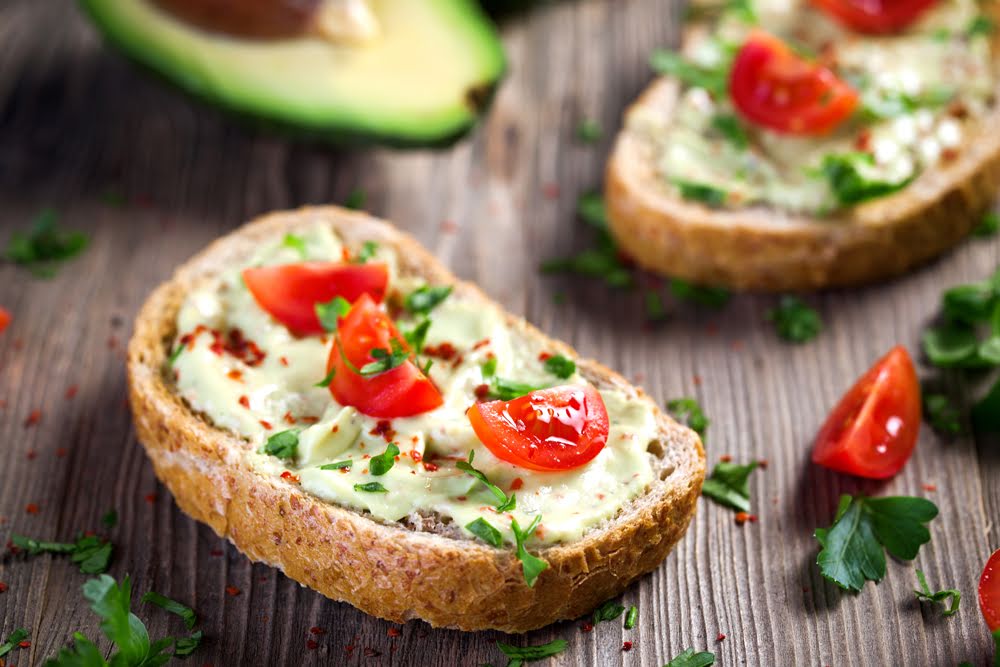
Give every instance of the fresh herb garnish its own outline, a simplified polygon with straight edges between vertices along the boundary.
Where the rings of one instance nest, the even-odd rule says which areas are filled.
[[[751,0],[727,0],[726,5],[726,11],[730,12],[744,23],[754,25],[758,23],[758,18],[752,4]]]
[[[405,301],[405,306],[408,311],[415,314],[427,314],[446,299],[452,293],[453,286],[435,286],[425,285],[415,290],[406,296]]]
[[[744,149],[749,145],[749,138],[743,125],[736,115],[732,114],[716,114],[712,119],[711,124],[712,128],[737,148]]]
[[[748,479],[750,475],[758,466],[758,462],[742,465],[726,462],[720,462],[715,466],[710,477],[705,480],[702,489],[702,494],[722,504],[746,513],[750,509]]]
[[[597,625],[603,621],[608,621],[616,619],[624,613],[625,607],[613,601],[608,600],[593,611],[593,624]]]
[[[465,529],[485,542],[495,547],[500,547],[502,543],[502,534],[487,521],[484,518],[480,517],[465,525]]]
[[[0,646],[0,658],[1,658],[9,653],[22,642],[27,640],[30,636],[28,631],[22,627],[14,630]]]
[[[605,204],[602,197],[595,193],[588,193],[581,196],[577,205],[577,214],[586,223],[596,229],[598,235],[595,247],[584,250],[573,256],[545,261],[541,266],[542,273],[571,273],[601,278],[611,287],[626,287],[632,285],[632,275],[624,263],[608,231]]]
[[[288,233],[284,236],[281,246],[290,248],[296,251],[303,260],[307,258],[308,254],[305,242],[303,238],[294,234]]]
[[[724,206],[728,198],[728,194],[726,190],[711,184],[681,179],[673,179],[673,183],[677,187],[680,194],[683,199],[697,201],[701,202],[712,208],[718,208]]]
[[[962,433],[961,414],[948,396],[944,394],[925,392],[923,396],[924,410],[927,421],[936,431],[947,434],[956,435]]]
[[[326,464],[319,466],[320,470],[335,470],[349,468],[353,465],[353,460],[344,460],[334,463]]]
[[[920,588],[914,592],[918,600],[927,601],[935,603],[942,602],[950,598],[951,602],[947,609],[942,610],[942,615],[947,617],[955,614],[958,612],[961,599],[961,592],[955,589],[950,589],[933,592],[929,589],[924,572],[918,568],[916,572]]]
[[[374,257],[378,249],[378,243],[369,240],[364,242],[361,249],[354,259],[354,263],[363,264],[367,262]]]
[[[386,493],[389,491],[379,482],[370,482],[368,483],[360,484],[355,484],[353,488],[357,492],[380,493]]]
[[[895,118],[901,116],[911,114],[922,108],[935,107],[941,107],[949,103],[956,95],[956,90],[950,87],[940,86],[935,86],[915,95],[897,91],[884,91],[878,92],[870,90],[863,93],[859,113],[862,120],[869,122]]]
[[[600,141],[603,136],[603,131],[600,124],[596,120],[590,119],[584,119],[579,122],[576,131],[576,137],[580,142],[588,144],[594,144]]]
[[[667,402],[666,406],[671,415],[683,422],[705,440],[707,431],[710,421],[705,415],[700,405],[696,399],[689,397],[674,399]]]
[[[670,282],[671,295],[680,300],[714,308],[720,308],[729,302],[732,293],[724,288],[695,285],[685,280],[674,278]]]
[[[510,401],[546,387],[528,384],[498,377],[494,377],[490,387],[489,396],[499,400]]]
[[[510,660],[507,667],[519,667],[522,662],[536,661],[556,655],[565,650],[568,644],[566,640],[561,639],[557,639],[549,643],[537,646],[519,647],[497,641],[497,646]]]
[[[298,430],[290,429],[271,435],[267,440],[263,449],[264,453],[282,459],[293,459],[296,457],[299,440]]]
[[[971,413],[972,422],[975,430],[982,433],[995,433],[1000,432],[1000,380],[999,378],[983,398],[973,406]]]
[[[57,214],[51,209],[46,209],[37,216],[28,232],[14,232],[8,242],[5,254],[7,260],[26,267],[39,277],[51,277],[55,275],[58,263],[71,259],[82,252],[88,246],[88,237],[81,232],[61,230],[56,227]]]
[[[188,630],[192,630],[197,623],[197,617],[193,609],[167,597],[153,591],[149,591],[142,596],[141,601],[145,603],[149,603],[161,608],[180,617],[183,621]]]
[[[473,467],[472,464],[474,460],[474,450],[470,450],[468,460],[456,462],[456,467],[475,478],[489,490],[497,500],[496,508],[497,512],[507,512],[516,509],[516,494],[512,494],[508,496],[497,486],[490,481],[483,472]]]
[[[198,648],[203,637],[203,632],[200,630],[194,632],[188,637],[176,638],[174,645],[174,657],[181,658],[188,656]]]
[[[725,98],[728,88],[729,62],[711,67],[693,63],[676,52],[664,50],[655,50],[650,58],[650,65],[658,73],[676,78],[684,84],[690,87],[703,88],[717,98]]]
[[[576,209],[577,214],[581,220],[595,229],[604,231],[608,230],[607,214],[605,202],[602,195],[596,192],[589,192],[581,195],[578,199]]]
[[[666,667],[709,667],[715,663],[715,657],[713,653],[707,652],[696,652],[693,648],[689,648],[675,657],[667,663]]]
[[[797,296],[791,295],[786,295],[781,297],[778,305],[767,313],[767,319],[772,322],[779,337],[789,342],[800,343],[806,342],[816,337],[822,329],[823,323],[817,311],[809,306]]]
[[[338,324],[338,318],[346,317],[351,309],[351,304],[342,297],[338,296],[326,303],[316,303],[314,307],[316,314],[323,329],[328,332],[333,332],[337,330]]]
[[[395,462],[395,457],[399,455],[400,451],[398,447],[395,443],[388,443],[386,450],[383,453],[371,458],[369,462],[369,469],[372,475],[377,476],[381,476],[387,473],[393,466]]]
[[[974,18],[966,29],[966,35],[970,38],[978,36],[987,36],[992,35],[996,28],[994,20],[988,16],[980,14]]]
[[[425,317],[411,329],[403,331],[403,337],[414,351],[417,355],[421,353],[425,344],[427,334],[431,325],[431,320]]]
[[[497,364],[498,363],[496,357],[490,357],[481,365],[481,369],[483,378],[486,379],[492,378],[496,374]]]
[[[561,379],[567,379],[573,375],[576,371],[576,365],[574,361],[562,355],[554,355],[545,359],[544,364],[546,370],[550,373]]]
[[[873,498],[862,496],[853,497],[845,494],[841,497],[833,525],[815,530],[815,536],[822,547],[817,559],[822,576],[846,590],[859,591],[867,580],[878,582],[886,575],[885,551],[902,560],[911,560],[915,558],[921,546],[930,540],[930,534],[925,525],[938,515],[938,508],[930,500],[914,497],[889,497]]]
[[[524,578],[527,585],[533,587],[540,573],[549,567],[544,560],[529,553],[525,546],[525,542],[534,532],[542,518],[539,513],[526,529],[522,531],[516,519],[512,519],[511,526],[515,538],[517,558],[521,561]]]
[[[633,629],[637,623],[638,613],[638,607],[633,605],[629,608],[625,618],[624,624],[624,628],[627,630]]]
[[[364,208],[367,200],[367,194],[362,188],[354,188],[348,195],[344,202],[344,206],[349,209],[358,210]]]
[[[116,527],[118,520],[118,514],[116,510],[113,509],[108,511],[105,515],[103,515],[100,521],[106,527],[110,529]]]
[[[872,155],[861,152],[825,155],[819,171],[827,180],[833,193],[840,204],[848,206],[893,193],[903,188],[912,181],[912,176],[896,181],[883,180],[875,171],[875,163]]]
[[[649,322],[658,322],[664,320],[667,314],[661,295],[656,289],[647,289],[644,294],[644,305],[646,317]]]
[[[329,387],[333,380],[336,374],[336,367],[331,367],[329,371],[325,377],[314,385],[312,386],[318,387],[325,388]]]
[[[86,574],[99,574],[107,571],[113,552],[113,545],[93,535],[88,536],[80,534],[74,543],[67,543],[40,541],[13,533],[11,540],[14,545],[32,556],[47,553],[69,555],[72,561],[79,566],[80,572]]]
[[[175,350],[171,352],[168,358],[167,363],[168,367],[172,368],[181,354],[185,350],[185,345],[179,344]]]
[[[977,237],[984,238],[995,236],[1000,229],[1000,214],[994,211],[988,211],[982,218],[978,226],[973,230],[972,234]]]
[[[373,348],[369,354],[375,360],[366,364],[359,369],[359,374],[365,377],[371,377],[385,372],[400,366],[409,359],[410,353],[403,348],[401,343],[394,338],[390,340],[391,352],[381,348]]]

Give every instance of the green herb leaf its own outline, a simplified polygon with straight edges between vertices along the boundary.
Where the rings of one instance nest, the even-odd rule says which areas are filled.
[[[497,361],[496,357],[489,357],[481,366],[482,375],[485,380],[491,378],[495,375],[497,367]]]
[[[709,652],[695,652],[693,648],[689,648],[675,657],[667,663],[666,667],[709,667],[715,663],[715,655]]]
[[[203,632],[200,630],[191,634],[189,637],[177,639],[174,645],[174,656],[180,658],[186,657],[192,653],[198,648],[203,637]]]
[[[689,397],[674,399],[667,402],[666,406],[671,415],[684,423],[698,434],[704,440],[706,439],[707,429],[711,421],[704,414],[700,405],[696,399]]]
[[[284,237],[282,244],[282,246],[290,248],[296,251],[303,260],[307,259],[308,254],[304,239],[296,234],[287,233]]]
[[[730,12],[744,23],[754,25],[758,24],[758,18],[753,8],[751,0],[727,0],[726,5],[726,11]]]
[[[744,512],[748,512],[750,508],[748,482],[749,475],[759,466],[758,462],[742,465],[724,462],[720,462],[714,468],[711,475],[703,484],[702,494],[714,500],[719,503]]]
[[[1000,433],[1000,380],[999,378],[984,397],[973,406],[971,416],[974,429],[981,433]]]
[[[728,198],[728,194],[726,190],[711,184],[704,183],[679,179],[674,179],[673,182],[678,189],[681,197],[686,200],[699,201],[711,208],[718,208],[724,206]]]
[[[399,455],[400,451],[398,447],[395,443],[388,443],[386,450],[383,453],[373,457],[369,461],[369,470],[373,476],[381,476],[387,473],[393,466],[395,462],[395,457]]]
[[[554,355],[545,359],[544,364],[546,370],[550,373],[561,379],[567,379],[573,375],[576,371],[576,365],[574,361],[562,355]]]
[[[949,323],[940,327],[926,329],[922,336],[922,347],[925,354],[933,365],[941,367],[950,367],[970,365],[976,363],[979,344],[975,331],[966,325],[954,323]]]
[[[935,430],[945,434],[956,435],[962,433],[961,413],[947,395],[934,393],[924,393],[923,397],[925,410],[925,416],[928,422]]]
[[[583,143],[590,144],[594,144],[600,141],[603,136],[603,132],[601,126],[596,120],[590,119],[582,119],[577,126],[576,135],[578,140]]]
[[[951,598],[950,606],[946,609],[941,611],[943,616],[951,616],[958,612],[961,599],[961,592],[955,589],[950,589],[933,592],[929,589],[923,570],[917,569],[916,572],[918,579],[920,589],[914,591],[918,600],[934,602],[934,603],[941,602]]]
[[[991,211],[984,214],[978,226],[972,232],[975,237],[984,238],[995,236],[1000,229],[1000,214],[994,211]]]
[[[964,323],[973,324],[989,320],[993,313],[997,302],[997,290],[990,280],[976,283],[955,286],[945,291],[942,298],[942,308],[944,313],[950,320]]]
[[[79,632],[73,634],[75,645],[71,646],[64,646],[58,653],[56,658],[51,658],[44,663],[45,667],[108,667],[108,663],[103,659],[103,654],[96,645]]]
[[[325,377],[314,385],[316,387],[326,388],[330,386],[336,374],[336,367],[331,367],[329,371]]]
[[[870,89],[862,93],[859,113],[863,121],[870,122],[894,118],[905,115],[911,114],[922,108],[934,108],[941,107],[949,103],[956,96],[956,90],[952,87],[938,86],[932,87],[917,95],[908,94],[901,91],[876,91]]]
[[[624,623],[624,627],[626,630],[630,630],[634,628],[637,622],[638,612],[638,608],[633,605],[629,609],[626,615]]]
[[[413,350],[415,354],[421,354],[425,344],[427,334],[431,325],[431,320],[425,316],[419,323],[409,330],[403,331],[404,338]]]
[[[698,286],[681,279],[675,278],[670,280],[670,289],[673,296],[678,299],[714,308],[720,308],[728,303],[731,297],[731,292],[725,288]]]
[[[354,485],[354,490],[357,492],[382,493],[386,493],[389,491],[379,482],[371,482],[367,483]]]
[[[425,285],[408,294],[405,300],[405,306],[408,311],[415,314],[427,314],[446,299],[452,293],[453,286],[435,286]]]
[[[826,155],[820,169],[828,181],[833,193],[841,205],[849,206],[896,192],[911,183],[912,177],[897,181],[883,181],[874,171],[874,157],[867,153],[854,152],[850,153]]]
[[[596,625],[603,621],[610,621],[616,619],[624,613],[626,607],[609,600],[593,611],[593,624]]]
[[[495,377],[490,388],[490,397],[500,400],[510,401],[537,390],[544,389],[545,387],[538,386],[497,377]]]
[[[333,332],[337,330],[338,324],[338,318],[346,317],[351,308],[351,304],[342,297],[338,296],[326,303],[316,303],[314,307],[317,316],[323,329],[328,332]]]
[[[359,264],[364,264],[374,257],[378,249],[378,243],[369,240],[364,242],[361,249],[352,262]]]
[[[822,546],[817,559],[822,575],[842,588],[858,592],[867,580],[879,582],[884,576],[886,569],[885,550],[897,558],[908,560],[915,558],[921,545],[930,540],[930,534],[925,525],[938,514],[937,507],[927,499],[912,497],[888,497],[876,498],[842,495],[833,526],[815,530],[815,536]]]
[[[410,358],[410,353],[405,350],[397,339],[390,339],[391,351],[379,348],[373,348],[369,354],[375,360],[366,364],[359,369],[359,374],[366,377],[374,376],[390,370],[399,366],[406,362]]]
[[[512,661],[535,661],[550,657],[558,654],[565,650],[568,644],[566,640],[561,639],[557,639],[549,643],[537,646],[519,647],[497,641],[498,648]]]
[[[516,494],[507,495],[504,491],[490,481],[484,473],[472,466],[475,454],[474,450],[470,450],[468,460],[456,462],[456,467],[470,475],[484,485],[497,500],[496,508],[497,512],[507,512],[516,509]]]
[[[367,199],[367,194],[362,188],[356,188],[350,192],[344,202],[344,206],[349,209],[356,210],[364,209]]]
[[[749,139],[745,129],[742,123],[736,115],[732,114],[716,114],[712,119],[711,124],[712,128],[736,147],[740,149],[745,149],[749,144]]]
[[[500,547],[502,544],[502,535],[499,531],[483,518],[480,517],[465,525],[465,529],[485,542],[495,547]]]
[[[327,464],[319,466],[320,470],[335,470],[349,468],[353,465],[353,460],[345,460],[333,463]]]
[[[791,295],[785,295],[780,300],[778,306],[767,313],[767,318],[774,323],[775,329],[780,338],[790,342],[799,343],[806,342],[816,337],[822,329],[823,323],[817,311],[810,307],[798,297]]]
[[[284,460],[293,459],[297,456],[297,449],[299,442],[299,431],[292,429],[273,434],[268,438],[264,447],[264,453]]]
[[[967,37],[972,38],[978,36],[990,36],[996,29],[995,23],[991,17],[982,14],[976,16],[970,23],[966,30]]]
[[[516,519],[512,519],[511,526],[515,538],[517,558],[522,562],[523,573],[527,586],[533,587],[540,573],[549,567],[544,560],[529,553],[524,544],[534,532],[541,520],[541,515],[537,515],[527,529],[522,531]]]
[[[18,628],[9,636],[3,644],[0,644],[0,658],[11,652],[19,643],[28,639],[30,635],[26,629],[22,628]]]
[[[169,355],[167,362],[168,367],[172,368],[183,351],[184,351],[185,347],[182,343]]]
[[[113,552],[112,543],[103,541],[96,536],[89,536],[79,535],[74,543],[45,542],[19,535],[13,533],[11,540],[15,546],[23,550],[30,555],[38,555],[43,553],[68,554],[73,562],[78,565],[81,572],[85,574],[99,574],[107,571]]]
[[[73,258],[82,252],[88,246],[88,238],[81,232],[61,230],[56,227],[57,214],[51,209],[45,209],[33,221],[31,229],[27,232],[14,232],[9,239],[5,254],[6,259],[12,262],[29,268],[37,277],[51,277],[55,275],[57,264]]]
[[[197,622],[197,617],[193,609],[167,597],[153,591],[149,591],[141,597],[142,602],[152,604],[180,617],[189,631],[193,629]]]
[[[576,211],[580,219],[595,229],[606,232],[608,229],[607,215],[605,202],[603,197],[600,193],[594,192],[583,193],[578,199]]]
[[[107,512],[101,519],[101,523],[109,529],[113,528],[117,525],[118,519],[118,514],[116,510],[112,509]]]
[[[150,655],[151,645],[146,627],[141,620],[130,611],[131,593],[131,580],[127,575],[120,586],[113,578],[105,574],[95,579],[88,580],[83,587],[83,595],[91,604],[91,609],[102,618],[101,628],[107,638],[117,645],[122,658],[127,665],[141,665]]]
[[[653,52],[650,61],[651,67],[658,73],[676,78],[684,84],[690,87],[703,88],[717,98],[725,98],[728,89],[729,63],[714,67],[706,67],[687,60],[678,53],[665,50],[658,50]]]
[[[649,322],[658,322],[664,320],[667,314],[662,298],[658,290],[652,289],[647,289],[644,294],[644,304],[646,317]]]

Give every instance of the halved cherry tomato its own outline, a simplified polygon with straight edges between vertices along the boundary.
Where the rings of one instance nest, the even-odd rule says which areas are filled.
[[[10,323],[12,319],[10,312],[6,309],[0,306],[0,334],[4,331]]]
[[[510,401],[494,401],[475,404],[467,413],[475,433],[487,448],[500,459],[528,469],[547,471],[567,470],[578,467],[592,460],[605,446],[609,431],[609,421],[605,405],[599,391],[588,385],[564,385],[535,391]]]
[[[442,405],[443,399],[439,391],[428,377],[409,359],[397,367],[366,378],[356,371],[365,365],[376,360],[371,353],[374,348],[390,352],[393,339],[405,352],[410,349],[386,312],[380,308],[369,295],[363,294],[354,304],[349,313],[338,322],[338,334],[332,346],[327,365],[327,373],[335,369],[329,388],[335,400],[342,405],[353,406],[366,415],[381,418],[394,418],[412,416],[426,412]]]
[[[914,22],[925,11],[936,4],[937,0],[812,0],[813,4],[849,28],[863,33],[880,34],[898,32]]]
[[[828,133],[852,114],[858,103],[858,94],[828,68],[799,56],[785,43],[769,34],[759,30],[753,32],[735,57],[729,80],[729,92],[736,109],[751,122],[779,132],[806,135],[818,135]]]
[[[813,462],[835,470],[867,478],[882,479],[892,477],[903,467],[915,448],[921,420],[921,402],[919,384],[911,358],[905,348],[897,346],[865,373],[845,395],[830,415],[818,434],[812,456]]]
[[[303,263],[247,268],[242,273],[245,284],[259,305],[266,311],[298,335],[322,333],[323,329],[315,312],[315,304],[328,302],[339,296],[352,303],[364,294],[369,294],[376,302],[383,299],[388,281],[388,271],[385,264],[377,263],[351,264],[336,262],[301,262]]]
[[[992,554],[982,573],[979,585],[979,592],[980,606],[988,627],[992,632],[1000,631],[1000,548]]]

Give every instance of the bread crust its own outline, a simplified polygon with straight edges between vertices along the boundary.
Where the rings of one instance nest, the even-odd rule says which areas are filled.
[[[496,549],[479,542],[414,530],[398,523],[383,523],[355,511],[315,499],[290,482],[254,471],[243,456],[250,443],[215,427],[191,411],[173,391],[164,371],[169,346],[176,335],[176,315],[193,283],[246,255],[255,244],[320,220],[331,224],[351,248],[369,239],[396,248],[403,270],[439,283],[451,283],[488,301],[476,287],[459,282],[413,239],[367,215],[329,206],[270,214],[213,243],[154,291],[139,313],[128,351],[129,392],[137,433],[161,482],[171,491],[182,510],[226,538],[251,559],[280,568],[287,576],[333,599],[347,602],[368,613],[397,623],[420,617],[432,625],[470,630],[496,629],[515,634],[581,615],[625,589],[633,580],[657,567],[685,531],[693,515],[705,472],[704,450],[696,434],[656,410],[659,429],[658,454],[664,462],[663,473],[645,495],[629,503],[618,517],[590,531],[579,542],[548,547],[538,553],[550,564],[531,589],[524,584],[520,563],[510,549]],[[580,360],[581,373],[604,386],[612,385],[649,400],[620,376],[595,362]],[[536,329],[512,316],[510,323],[544,339]],[[571,353],[570,347],[551,341],[556,347]]]
[[[797,291],[865,284],[903,274],[954,246],[976,227],[982,214],[992,203],[1000,184],[1000,106],[994,105],[955,159],[927,170],[902,191],[849,208],[831,218],[813,218],[764,207],[731,210],[713,209],[697,202],[679,199],[665,184],[655,168],[655,150],[625,122],[606,167],[606,202],[611,231],[619,246],[645,269],[702,284],[761,291]],[[625,117],[645,109],[670,115],[681,92],[677,81],[664,77],[655,80],[626,111]]]

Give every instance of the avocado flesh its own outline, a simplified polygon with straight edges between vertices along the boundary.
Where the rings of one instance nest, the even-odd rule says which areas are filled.
[[[147,0],[83,0],[83,5],[106,36],[131,57],[163,75],[191,93],[235,111],[334,140],[345,141],[370,139],[405,145],[444,144],[470,128],[506,67],[502,46],[492,25],[472,0],[369,0],[379,26],[378,36],[361,44],[337,44],[317,35],[281,40],[249,40],[206,31],[179,21]]]

